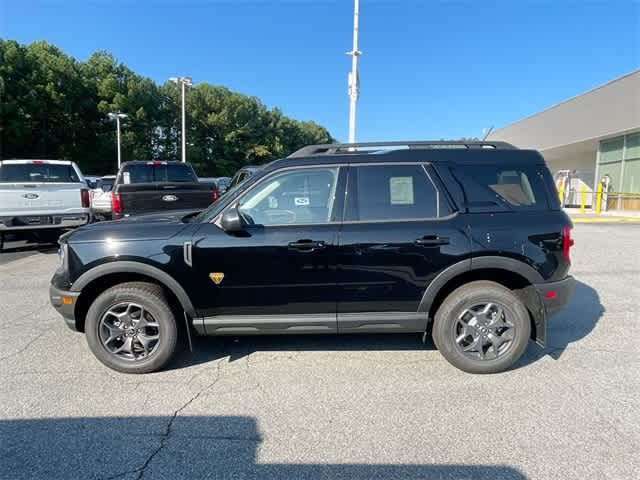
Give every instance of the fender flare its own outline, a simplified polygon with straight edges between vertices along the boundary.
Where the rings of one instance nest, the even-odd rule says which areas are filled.
[[[196,313],[192,303],[188,295],[181,285],[170,275],[156,267],[142,263],[130,261],[118,261],[104,264],[95,267],[85,272],[72,284],[71,291],[76,292],[80,292],[91,282],[107,275],[117,273],[135,273],[147,276],[156,280],[175,295],[185,312],[191,317],[195,317]]]
[[[491,256],[482,256],[466,259],[458,262],[448,267],[438,274],[426,289],[423,295],[418,308],[418,312],[429,312],[436,297],[442,288],[451,280],[459,275],[475,270],[484,269],[499,269],[509,271],[520,275],[526,279],[529,283],[534,284],[544,282],[543,277],[531,266],[519,260],[507,257]]]

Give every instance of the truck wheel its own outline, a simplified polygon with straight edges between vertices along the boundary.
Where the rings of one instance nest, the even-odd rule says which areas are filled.
[[[88,344],[92,352],[102,363],[115,370],[126,373],[147,373],[161,369],[175,354],[177,339],[177,325],[171,309],[160,286],[142,282],[130,282],[114,286],[98,296],[91,305],[86,316],[85,329]]]
[[[508,289],[499,284],[488,281],[475,281],[460,287],[449,294],[437,311],[433,328],[433,340],[441,353],[453,366],[470,373],[497,373],[507,369],[520,358],[527,346],[531,329],[528,311],[521,301]]]

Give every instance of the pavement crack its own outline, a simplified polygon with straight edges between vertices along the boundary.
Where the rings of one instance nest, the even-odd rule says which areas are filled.
[[[213,387],[220,379],[220,364],[218,364],[216,376],[214,380],[193,395],[183,404],[177,409],[173,413],[160,437],[160,443],[157,448],[152,451],[141,466],[132,470],[121,472],[105,478],[104,480],[114,480],[130,474],[137,474],[136,480],[140,480],[143,479],[149,466],[153,460],[165,447],[171,436],[174,422],[181,412],[188,407],[209,389]]]
[[[2,357],[0,357],[0,361],[16,356],[22,353],[26,350],[35,342],[47,333],[48,332],[44,331],[39,333],[36,337],[31,340],[24,346],[18,350]]]

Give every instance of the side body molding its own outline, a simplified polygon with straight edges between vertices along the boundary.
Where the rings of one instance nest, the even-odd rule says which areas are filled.
[[[129,261],[118,261],[100,265],[89,270],[82,274],[72,285],[71,291],[78,292],[82,291],[84,287],[93,281],[103,276],[115,273],[135,273],[145,275],[158,281],[172,292],[176,297],[187,314],[192,317],[196,317],[196,312],[190,299],[183,287],[171,276],[158,268],[147,264]]]

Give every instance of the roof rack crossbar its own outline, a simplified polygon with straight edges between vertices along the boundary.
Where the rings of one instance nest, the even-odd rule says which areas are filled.
[[[508,149],[516,149],[516,147],[506,142],[496,141],[451,141],[442,140],[438,141],[405,141],[375,142],[322,144],[305,146],[289,155],[290,158],[323,155],[354,154],[375,154],[388,147],[407,147],[410,149],[423,149],[443,147],[463,147],[468,149],[479,148]],[[359,151],[354,149],[361,148],[372,148],[374,147],[383,147],[377,149],[366,151]]]

